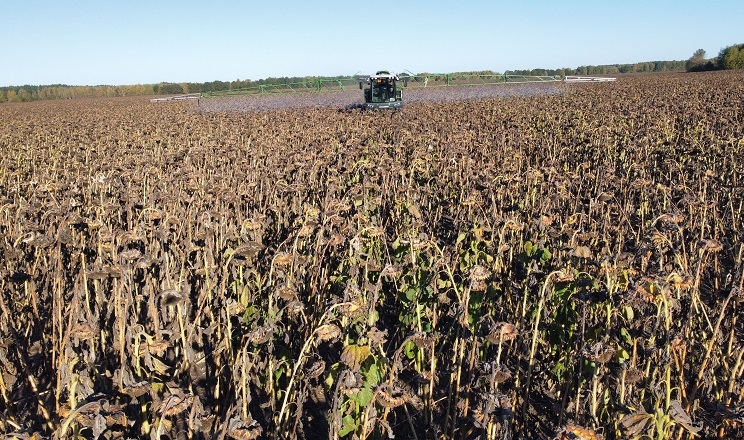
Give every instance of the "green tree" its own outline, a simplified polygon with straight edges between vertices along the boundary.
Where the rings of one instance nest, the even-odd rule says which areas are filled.
[[[184,94],[183,85],[176,83],[161,83],[153,86],[153,91],[154,89],[155,94]]]
[[[718,59],[720,68],[725,69],[744,69],[744,43],[739,45],[732,45],[721,50]]]

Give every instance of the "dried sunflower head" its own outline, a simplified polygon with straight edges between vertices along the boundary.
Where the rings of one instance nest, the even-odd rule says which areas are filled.
[[[389,277],[395,279],[399,278],[403,273],[402,269],[398,265],[388,264],[383,269],[380,274],[381,277]]]
[[[575,425],[569,425],[561,431],[558,434],[555,438],[555,440],[603,440],[604,437],[600,434],[596,433],[593,429],[583,427]]]
[[[586,358],[592,361],[604,364],[610,361],[616,350],[612,347],[605,343],[600,341],[588,348],[585,348],[582,353]]]
[[[489,270],[484,267],[480,265],[476,265],[470,269],[469,274],[470,280],[475,281],[484,281],[489,278],[491,274]]]
[[[235,258],[249,259],[248,260],[255,258],[264,247],[261,243],[254,241],[250,241],[246,243],[241,245],[234,249],[232,256]]]
[[[267,325],[263,325],[265,326],[260,326],[246,333],[246,337],[249,342],[259,345],[267,343],[270,339],[274,332],[274,327]]]
[[[493,373],[494,383],[502,383],[507,381],[511,379],[512,375],[511,371],[503,364],[498,364],[494,369]]]
[[[288,302],[286,306],[286,310],[288,314],[293,316],[301,314],[304,310],[304,305],[301,301],[297,300],[295,300]]]
[[[372,238],[376,238],[382,236],[384,233],[384,229],[378,226],[371,226],[364,229],[363,232],[367,237]]]
[[[318,377],[324,373],[326,364],[322,359],[318,359],[305,370],[305,378],[312,379]]]
[[[258,230],[262,227],[262,223],[260,220],[254,219],[246,219],[241,225],[241,232],[244,231],[253,231]]]
[[[187,299],[181,292],[175,289],[165,289],[160,294],[160,303],[162,307],[173,306],[179,304],[183,302]]]
[[[416,332],[411,335],[408,339],[412,342],[419,348],[428,349],[433,345],[434,339],[431,335],[424,332]]]
[[[382,331],[375,327],[372,327],[367,333],[368,343],[373,346],[376,346],[387,343],[387,330],[382,330]]]
[[[354,297],[354,299],[338,305],[338,309],[340,314],[351,319],[364,315],[366,311],[360,299]]]
[[[394,408],[405,404],[409,399],[407,394],[404,389],[398,386],[391,385],[387,383],[384,383],[377,387],[374,393],[377,403],[386,408]]]
[[[127,386],[121,389],[121,392],[131,397],[139,397],[145,394],[151,392],[152,388],[151,384],[147,381],[143,381],[132,384],[131,386]]]
[[[486,283],[486,282],[473,279],[471,279],[469,285],[469,289],[473,291],[480,292],[484,292],[486,291],[488,287]]]
[[[625,383],[632,385],[637,383],[644,379],[645,374],[642,370],[635,368],[630,368],[625,371]]]
[[[259,438],[263,431],[263,429],[255,419],[249,423],[244,422],[240,417],[233,417],[228,424],[228,436],[233,439],[238,440],[254,440]]]
[[[723,244],[719,241],[715,239],[704,239],[706,240],[702,240],[701,245],[702,243],[702,249],[712,253],[716,253],[722,250],[723,248]]]
[[[233,298],[228,298],[226,302],[226,306],[227,312],[229,316],[236,316],[243,313],[246,309],[246,306]]]
[[[341,331],[339,327],[334,324],[324,324],[317,328],[314,333],[317,343],[329,341],[338,339],[341,335]]]
[[[289,253],[284,252],[280,252],[275,255],[273,262],[278,266],[286,266],[292,263],[294,259],[293,255]]]
[[[99,335],[99,329],[95,326],[86,322],[78,322],[70,331],[70,337],[75,339],[84,340],[88,340],[93,339]]]
[[[494,324],[486,337],[487,340],[493,344],[497,344],[513,340],[516,338],[518,333],[514,325],[506,322],[499,322]]]
[[[299,230],[298,232],[298,236],[303,238],[310,237],[313,233],[316,227],[317,227],[317,223],[313,221],[310,221],[302,226]]]
[[[143,254],[138,250],[136,249],[128,249],[130,250],[123,251],[119,253],[119,255],[122,260],[129,261],[133,261],[138,259],[142,257]]]
[[[294,287],[290,284],[283,284],[277,288],[276,292],[278,297],[283,300],[287,301],[291,301],[298,298],[297,292]]]

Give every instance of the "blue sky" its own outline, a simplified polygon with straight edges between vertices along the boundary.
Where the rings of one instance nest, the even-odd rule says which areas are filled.
[[[696,49],[703,48],[711,58],[725,46],[744,43],[741,19],[744,15],[744,0],[702,0],[530,1],[448,0],[379,2],[352,0],[225,1],[91,0],[0,0],[0,86],[31,84],[114,85],[246,79],[254,80],[272,76],[320,76],[366,74],[384,68],[392,71],[435,72],[553,68],[689,58]]]

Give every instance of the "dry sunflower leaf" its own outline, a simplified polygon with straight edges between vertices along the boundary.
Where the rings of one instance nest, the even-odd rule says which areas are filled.
[[[642,435],[646,432],[653,426],[653,416],[642,410],[641,411],[627,415],[622,419],[620,423],[623,433],[630,438],[636,438]]]
[[[345,364],[353,371],[358,371],[362,363],[371,355],[371,351],[369,347],[365,345],[352,345],[354,344],[345,346],[342,352],[340,360]]]
[[[695,425],[692,421],[690,417],[687,413],[683,408],[679,400],[670,400],[669,413],[673,420],[684,428],[689,432],[693,434],[696,434],[702,430],[702,426]]]
[[[161,403],[158,409],[158,413],[159,413],[166,417],[177,415],[185,411],[192,403],[194,399],[194,395],[181,392],[169,395]]]
[[[149,369],[152,371],[162,375],[166,375],[171,368],[171,367],[166,364],[154,356],[149,355],[145,357],[145,362]]]

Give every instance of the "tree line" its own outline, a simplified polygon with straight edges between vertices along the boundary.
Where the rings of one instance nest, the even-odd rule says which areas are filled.
[[[506,74],[517,75],[546,76],[592,75],[612,75],[641,72],[666,72],[681,71],[685,70],[685,61],[653,61],[628,64],[594,65],[580,66],[576,68],[545,69],[513,70],[505,72]]]
[[[310,87],[318,81],[318,77],[304,76],[306,77],[273,77],[257,80],[214,81],[201,83],[190,82],[176,83],[141,84],[117,86],[106,85],[88,86],[73,86],[61,84],[47,85],[29,85],[0,87],[0,102],[24,102],[40,100],[110,97],[160,95],[169,95],[243,89],[263,85],[306,84]],[[337,79],[347,78],[338,75]]]
[[[121,86],[102,85],[92,86],[73,86],[61,84],[47,85],[31,85],[0,87],[0,102],[23,102],[39,100],[129,96],[168,95],[191,93],[199,93],[230,90],[236,90],[265,85],[306,84],[309,88],[320,78],[309,76],[303,77],[271,77],[254,81],[250,80],[216,81],[197,83],[192,82],[125,85]],[[700,71],[726,69],[744,69],[744,43],[723,48],[717,57],[706,59],[704,49],[696,50],[691,58],[685,61],[655,61],[627,64],[597,65],[580,66],[576,68],[511,70],[503,73],[513,75],[550,76],[585,75],[614,75],[638,72]],[[488,74],[501,74],[487,70]],[[338,75],[337,79],[346,78]]]

